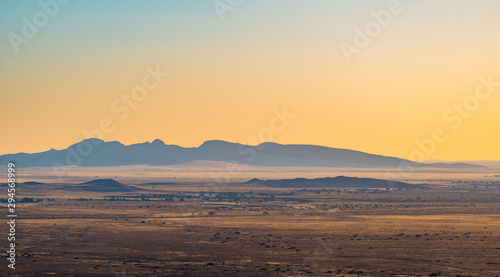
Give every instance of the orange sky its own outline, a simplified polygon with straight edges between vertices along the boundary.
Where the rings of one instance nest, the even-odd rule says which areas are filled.
[[[275,116],[273,109],[286,110],[295,116],[283,130],[273,131],[272,142],[314,144],[406,158],[418,148],[416,142],[432,138],[432,132],[438,127],[447,138],[426,155],[425,159],[463,160],[500,159],[500,86],[479,88],[485,99],[478,99],[474,92],[481,84],[479,77],[500,82],[500,22],[498,1],[442,1],[438,3],[401,1],[402,12],[393,15],[390,23],[348,62],[340,47],[343,42],[354,45],[355,27],[363,28],[374,19],[370,12],[386,9],[388,1],[375,1],[362,5],[355,1],[307,4],[303,1],[246,1],[220,19],[210,2],[196,1],[155,3],[145,7],[135,0],[126,5],[108,4],[101,6],[90,2],[67,4],[32,38],[15,53],[7,36],[0,42],[0,77],[2,132],[0,139],[0,154],[44,151],[52,148],[61,149],[86,138],[83,131],[98,128],[102,120],[110,122],[112,131],[103,135],[104,140],[118,140],[125,144],[161,139],[167,143],[189,147],[198,146],[206,140],[219,139],[235,142],[249,142],[248,138],[262,134]],[[0,4],[1,33],[20,33],[23,25],[22,17],[30,18],[41,8],[35,5],[4,3]],[[169,74],[133,108],[127,108],[123,98],[131,95],[156,66]],[[458,113],[455,104],[464,105],[466,115]],[[130,109],[124,117],[123,109]]]

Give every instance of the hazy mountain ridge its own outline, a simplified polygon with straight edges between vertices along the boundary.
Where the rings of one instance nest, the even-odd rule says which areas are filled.
[[[126,185],[123,184],[113,179],[97,179],[91,181],[80,184],[76,186],[78,188],[85,191],[96,192],[125,192],[138,191],[138,189],[134,187]]]
[[[339,176],[335,177],[331,177],[310,179],[304,178],[287,179],[267,180],[260,180],[255,178],[243,184],[257,184],[270,187],[281,188],[306,188],[311,187],[334,188],[345,188],[349,187],[362,188],[372,188],[389,189],[387,188],[424,189],[429,187],[425,184],[411,184],[403,182],[385,180],[381,179]]]
[[[285,145],[267,142],[256,146],[252,146],[217,140],[207,141],[198,147],[186,148],[175,145],[168,145],[157,139],[152,142],[139,143],[126,146],[117,141],[106,142],[95,138],[82,141],[62,150],[51,150],[43,152],[30,154],[24,153],[0,155],[0,164],[6,164],[13,161],[19,167],[40,166],[44,167],[73,165],[84,166],[116,166],[145,164],[157,166],[162,165],[172,165],[195,161],[223,161],[249,165],[273,167],[280,166],[306,166],[352,168],[372,168],[389,167],[394,168],[410,164],[415,167],[452,168],[456,169],[471,168],[479,169],[488,167],[478,165],[461,163],[453,164],[438,163],[434,164],[425,164],[413,162],[403,159],[392,157],[370,154],[358,151],[313,145]]]

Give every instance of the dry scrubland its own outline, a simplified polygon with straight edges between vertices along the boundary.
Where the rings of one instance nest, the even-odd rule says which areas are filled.
[[[19,222],[17,228],[18,257],[15,274],[22,276],[216,276],[500,276],[500,187],[486,186],[480,181],[496,179],[490,174],[450,174],[414,174],[415,182],[425,180],[435,187],[431,190],[313,189],[302,190],[276,189],[229,184],[219,188],[220,193],[198,193],[205,190],[203,183],[191,182],[185,185],[181,182],[175,185],[144,185],[141,193],[101,193],[58,191],[41,187],[18,187],[23,197],[41,198],[43,202],[18,204]],[[6,268],[7,261],[2,258],[1,267]],[[460,179],[468,183],[455,183]]]

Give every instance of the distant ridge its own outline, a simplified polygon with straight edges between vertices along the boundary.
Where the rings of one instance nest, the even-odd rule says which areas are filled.
[[[244,185],[249,184],[256,183],[260,183],[264,182],[264,181],[257,178],[254,178],[248,181],[243,183]]]
[[[33,181],[28,181],[26,182],[16,184],[19,185],[24,185],[31,186],[35,185],[35,186],[37,185],[42,186],[40,185],[45,185],[45,183]],[[8,187],[8,183],[3,183],[5,184],[1,184],[0,187]]]
[[[177,183],[167,182],[151,182],[147,183],[142,183],[137,185],[144,186],[157,186],[170,185],[174,185]]]
[[[85,191],[96,192],[128,192],[137,191],[138,189],[134,187],[125,185],[113,179],[97,179],[95,180],[83,183],[79,185],[77,185],[77,187]]]
[[[341,176],[333,177],[310,179],[303,178],[270,180],[260,180],[256,178],[246,182],[243,184],[257,184],[270,187],[281,188],[307,188],[311,187],[322,188],[377,188],[384,189],[388,188],[421,189],[428,188],[428,185],[424,184],[410,184],[402,182],[385,180],[381,179],[351,177]]]
[[[29,182],[25,182],[22,184],[27,185],[44,185],[45,183],[33,181],[27,181]]]
[[[62,150],[53,150],[31,154],[24,153],[0,155],[0,165],[14,161],[17,167],[41,166],[42,167],[75,165],[80,166],[117,166],[145,164],[154,166],[165,165],[172,165],[196,161],[219,161],[258,166],[277,167],[302,166],[309,167],[367,168],[396,168],[410,164],[415,167],[422,167],[440,169],[487,169],[487,167],[473,164],[453,164],[438,163],[423,164],[393,157],[370,154],[358,151],[313,145],[285,145],[267,142],[256,146],[252,146],[217,140],[207,141],[197,148],[185,148],[175,145],[168,145],[158,139],[151,142],[140,143],[126,146],[117,141],[107,142],[93,138],[82,141]]]

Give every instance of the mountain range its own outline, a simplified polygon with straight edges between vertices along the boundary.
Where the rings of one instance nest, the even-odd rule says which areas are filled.
[[[19,167],[39,166],[43,167],[58,166],[117,166],[145,164],[154,166],[179,164],[195,161],[221,161],[249,165],[274,167],[299,166],[322,167],[357,168],[396,168],[403,166],[423,167],[453,169],[486,169],[486,166],[461,163],[419,163],[393,157],[370,154],[358,151],[313,145],[285,145],[268,142],[253,146],[217,140],[206,141],[199,147],[186,148],[175,145],[167,145],[162,141],[158,139],[154,141],[129,145],[125,145],[117,141],[106,142],[92,137],[72,145],[65,149],[59,150],[52,149],[48,151],[30,154],[26,153],[0,155],[0,164],[6,164],[13,161]]]

